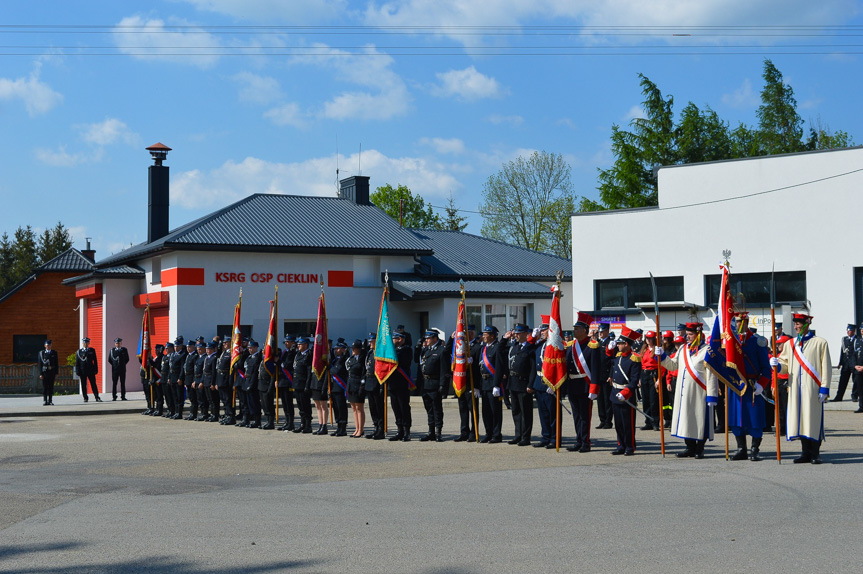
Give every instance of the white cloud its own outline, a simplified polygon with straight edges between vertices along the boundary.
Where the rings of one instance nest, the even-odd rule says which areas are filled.
[[[291,102],[271,109],[264,113],[264,117],[271,120],[275,124],[281,126],[290,125],[296,127],[301,128],[306,126],[305,116],[297,103]]]
[[[157,60],[190,64],[202,68],[212,67],[220,57],[211,53],[221,45],[217,37],[182,21],[172,21],[171,25],[188,26],[189,31],[172,31],[165,27],[165,22],[157,19],[145,20],[138,16],[123,18],[112,33],[115,44],[121,52],[142,60]]]
[[[439,154],[461,154],[465,152],[465,146],[462,140],[455,138],[446,139],[442,138],[428,138],[424,137],[419,140],[419,144],[430,146]]]
[[[645,111],[640,104],[632,106],[627,113],[622,119],[623,122],[628,122],[635,119],[642,119],[646,117]]]
[[[556,125],[564,126],[574,130],[577,129],[577,125],[572,119],[568,118],[562,118],[556,121]]]
[[[101,146],[109,145],[121,141],[129,145],[135,145],[139,143],[139,135],[131,131],[125,123],[115,118],[108,118],[102,122],[90,124],[78,127],[82,133],[82,139],[86,142]]]
[[[724,104],[732,108],[754,108],[760,101],[759,95],[754,92],[751,81],[747,78],[742,85],[731,93],[722,95],[721,100]]]
[[[0,100],[22,100],[30,117],[46,113],[63,101],[63,95],[53,90],[50,86],[39,79],[41,66],[39,63],[27,78],[20,78],[14,79],[0,78]]]
[[[202,11],[210,11],[229,15],[242,20],[260,20],[268,22],[275,21],[296,23],[307,22],[318,22],[322,19],[333,19],[341,16],[348,7],[347,0],[310,0],[296,1],[274,0],[184,0]]]
[[[71,167],[82,164],[90,163],[101,160],[102,152],[98,148],[92,152],[84,152],[72,153],[66,152],[66,145],[61,145],[55,150],[51,150],[44,148],[36,148],[34,152],[37,160],[47,165],[54,167]]]
[[[181,173],[172,179],[171,204],[198,210],[225,205],[254,193],[276,193],[317,196],[334,196],[336,192],[335,172],[337,161],[335,155],[292,163],[276,163],[250,157],[239,162],[229,161],[216,169],[206,172],[197,170]],[[376,150],[362,151],[362,170],[365,175],[370,175],[372,188],[390,183],[394,185],[401,183],[425,197],[447,198],[451,190],[462,189],[462,184],[451,175],[449,166],[422,158],[412,157],[388,157]],[[342,178],[351,171],[344,166],[358,166],[358,154],[339,157],[338,164],[342,166]]]
[[[488,98],[501,98],[506,92],[495,79],[478,72],[473,65],[463,70],[453,70],[436,74],[440,84],[432,88],[432,94],[441,97],[456,97],[470,101]]]
[[[279,83],[275,78],[257,75],[249,72],[242,72],[234,75],[231,79],[240,85],[238,97],[240,101],[258,104],[268,104],[279,100],[282,96],[281,89]]]
[[[520,125],[524,122],[524,118],[519,115],[499,115],[495,114],[488,117],[486,120],[495,125],[508,124],[513,127]]]

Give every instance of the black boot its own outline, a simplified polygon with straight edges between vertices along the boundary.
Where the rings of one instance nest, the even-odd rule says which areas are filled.
[[[261,426],[262,431],[263,430],[274,430],[275,428],[274,419],[268,416],[267,418],[266,416],[265,424]]]
[[[749,461],[761,461],[762,459],[760,456],[760,446],[763,438],[752,438],[752,444],[749,455]]]
[[[292,432],[297,433],[302,433],[305,429],[305,418],[301,416],[300,421],[298,426],[292,430]]]
[[[374,425],[374,430],[367,434],[365,436],[366,439],[372,439],[378,434],[378,430],[379,424],[375,422]]]
[[[376,428],[375,435],[371,438],[374,440],[381,440],[386,438],[386,434],[384,431],[383,423],[379,423]]]
[[[392,437],[389,438],[390,441],[398,441],[403,439],[404,437],[404,427],[398,425],[398,429],[397,434]]]
[[[695,442],[689,439],[685,439],[685,443],[686,447],[684,451],[676,453],[674,457],[681,458],[694,457],[695,453],[694,445],[691,443]]]
[[[694,459],[704,459],[704,450],[706,441],[702,440],[697,440],[699,441],[695,441],[695,448]]]
[[[243,413],[243,417],[239,422],[235,423],[236,428],[237,427],[243,427],[248,426],[249,422],[247,414]]]
[[[809,441],[810,447],[811,464],[816,465],[822,464],[822,460],[820,456],[820,448],[821,442],[819,441],[811,440]]]
[[[314,434],[312,430],[312,428],[311,417],[308,417],[305,422],[302,429],[302,434]]]
[[[793,463],[811,463],[813,459],[810,452],[809,439],[801,437],[801,447],[802,451],[800,456],[794,459],[793,458]]]
[[[429,427],[429,431],[427,434],[420,438],[421,443],[422,442],[433,441],[436,439],[435,428],[432,426]]]
[[[444,442],[444,440],[442,434],[442,427],[437,427],[436,432],[436,442]]]
[[[747,446],[746,441],[746,435],[744,434],[739,436],[735,436],[738,448],[737,452],[730,459],[736,461],[740,460],[744,460],[748,458]]]
[[[328,425],[326,424],[321,424],[319,428],[314,434],[321,435],[327,435],[328,433]]]
[[[404,428],[404,436],[401,440],[403,441],[401,442],[408,442],[411,440],[410,431],[410,427],[406,426]]]
[[[347,436],[347,423],[338,423],[338,425],[337,430],[335,436]]]

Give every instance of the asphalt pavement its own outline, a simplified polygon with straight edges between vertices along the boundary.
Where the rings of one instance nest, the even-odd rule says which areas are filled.
[[[782,440],[784,462],[776,463],[774,436],[764,437],[762,462],[724,460],[724,435],[708,446],[705,460],[675,459],[682,442],[667,435],[667,455],[662,458],[658,431],[638,431],[636,457],[609,456],[614,443],[614,430],[593,430],[594,450],[583,454],[498,444],[452,443],[457,429],[457,406],[450,400],[445,407],[445,443],[411,441],[407,443],[265,431],[140,416],[142,399],[126,401],[136,413],[99,416],[114,407],[111,402],[84,405],[79,397],[67,397],[75,414],[48,416],[8,415],[7,408],[43,412],[41,397],[35,407],[8,405],[10,398],[0,400],[0,573],[158,572],[191,573],[342,572],[498,573],[503,572],[660,572],[856,571],[861,509],[859,493],[863,416],[850,412],[851,402],[829,404],[822,466],[792,464],[800,445]],[[425,414],[417,397],[412,399],[414,431],[425,431]],[[511,414],[504,410],[504,435],[512,432]],[[569,443],[572,422],[563,425]]]

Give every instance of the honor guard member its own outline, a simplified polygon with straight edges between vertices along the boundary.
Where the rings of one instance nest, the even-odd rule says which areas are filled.
[[[831,402],[835,402],[842,401],[850,378],[854,369],[854,360],[853,358],[855,339],[857,339],[857,327],[853,324],[848,324],[846,328],[846,336],[842,337],[840,355],[837,367],[840,371],[840,375],[836,393]],[[852,400],[856,399],[855,387],[852,384]]]
[[[203,337],[199,337],[196,344],[196,356],[194,366],[194,385],[198,403],[198,416],[194,419],[197,421],[206,421],[209,417],[209,407],[208,394],[203,383],[204,373],[203,373],[206,356],[206,344],[203,339]]]
[[[293,366],[296,353],[295,337],[292,335],[286,335],[284,339],[285,350],[282,350],[278,361],[279,374],[278,383],[278,390],[285,418],[285,423],[277,428],[277,430],[284,431],[293,431],[295,415],[294,400]],[[275,409],[279,409],[278,404]]]
[[[53,405],[53,391],[55,378],[59,371],[58,355],[56,351],[52,349],[52,341],[49,339],[44,342],[44,349],[38,353],[38,360],[40,368],[40,378],[43,388],[43,406]]]
[[[794,463],[804,463],[821,464],[820,447],[825,435],[823,403],[828,400],[832,373],[832,365],[826,340],[816,336],[809,329],[813,316],[803,313],[794,313],[793,320],[795,335],[785,344],[779,356],[770,360],[771,365],[779,372],[785,371],[789,374],[789,385],[787,415],[787,440],[800,439],[802,447],[801,456],[793,460]]]
[[[207,399],[209,410],[209,415],[205,419],[206,422],[217,422],[219,419],[219,411],[218,390],[216,378],[216,369],[218,361],[218,356],[217,351],[220,346],[220,341],[212,341],[206,344],[206,354],[204,360],[202,376],[202,385],[204,394]]]
[[[660,430],[660,412],[658,392],[656,385],[658,373],[657,362],[654,351],[658,343],[657,332],[650,330],[643,335],[645,340],[640,352],[642,368],[641,379],[639,387],[642,397],[643,410],[650,418],[645,418],[644,424],[639,430]]]
[[[362,340],[356,339],[351,346],[351,355],[345,360],[345,367],[347,371],[347,398],[352,410],[355,426],[355,430],[351,437],[358,438],[364,436],[365,414],[364,406],[365,398],[364,378],[365,370],[365,348]]]
[[[511,411],[514,424],[514,437],[507,443],[512,445],[525,446],[530,446],[533,426],[533,384],[535,376],[536,354],[537,343],[528,343],[528,337],[531,333],[530,326],[519,322],[505,338],[509,339],[507,389],[511,397]],[[534,336],[539,337],[539,328]]]
[[[709,350],[702,337],[702,325],[698,322],[685,323],[686,343],[679,348],[675,356],[667,356],[660,347],[654,350],[663,367],[670,370],[675,370],[679,373],[675,383],[674,402],[671,430],[673,436],[684,439],[686,446],[685,450],[676,454],[678,458],[692,457],[698,459],[702,459],[706,440],[713,440],[713,411],[716,406],[719,392],[717,377],[707,366],[705,358]]]
[[[614,393],[611,397],[614,421],[617,438],[617,449],[610,454],[629,456],[634,455],[635,445],[635,411],[632,404],[641,374],[641,368],[640,357],[632,352],[632,344],[641,338],[641,334],[623,325],[621,332],[614,345],[607,348],[606,354],[613,356],[611,376],[610,380]]]
[[[334,351],[332,341],[328,340],[328,346],[330,349],[330,355],[326,360],[326,367],[319,378],[313,367],[310,371],[309,378],[311,397],[314,404],[318,421],[318,428],[311,434],[320,435],[325,435],[329,434],[328,427],[330,408],[329,401],[330,393],[329,368]],[[314,357],[314,350],[315,340],[310,343],[312,348],[311,353]]]
[[[312,353],[309,349],[309,341],[304,337],[298,337],[296,341],[297,352],[294,358],[293,372],[294,380],[294,393],[301,423],[292,432],[308,434],[312,432],[311,380],[311,369]]]
[[[223,406],[224,414],[219,421],[219,425],[235,424],[236,421],[233,408],[232,391],[232,382],[230,374],[231,354],[231,339],[227,338],[222,341],[222,349],[217,351],[218,357],[216,365],[216,384],[218,391],[220,400]]]
[[[507,348],[498,340],[498,328],[492,325],[487,325],[483,330],[483,345],[480,355],[481,389],[482,403],[482,415],[485,431],[485,435],[480,442],[485,443],[502,443],[501,427],[502,423],[502,402],[505,372],[508,366]]]
[[[156,344],[154,348],[155,355],[149,359],[150,363],[150,380],[151,390],[153,397],[153,411],[149,414],[152,416],[162,416],[164,409],[164,399],[162,385],[162,373],[161,368],[164,355],[164,345],[160,344]]]
[[[412,349],[406,340],[405,333],[397,330],[392,336],[398,362],[398,368],[387,380],[388,390],[391,400],[391,404],[397,428],[397,434],[389,438],[390,441],[401,441],[406,442],[410,441],[410,429],[412,422],[410,406],[410,392],[413,382],[410,377],[412,358]]]
[[[126,365],[130,359],[127,349],[122,346],[123,339],[118,337],[114,341],[114,346],[108,354],[108,361],[111,366],[112,390],[113,401],[117,401],[117,383],[120,382],[121,394],[121,400],[126,400],[126,389],[125,385],[126,377]]]
[[[181,419],[183,411],[185,399],[183,376],[183,369],[187,355],[184,338],[179,336],[174,340],[175,351],[169,360],[170,367],[169,378],[169,384],[174,396],[175,411],[172,419],[177,420]]]
[[[567,379],[565,388],[570,401],[576,436],[575,443],[567,448],[568,451],[585,453],[591,451],[590,427],[593,401],[597,399],[601,390],[596,376],[601,375],[604,360],[607,355],[604,348],[600,349],[598,341],[592,341],[589,335],[589,328],[593,320],[592,316],[583,312],[578,312],[573,328],[574,343],[566,349]]]
[[[424,441],[430,441],[443,442],[442,432],[443,422],[443,406],[442,401],[445,390],[446,378],[449,371],[447,362],[445,358],[445,347],[437,330],[429,329],[424,333],[423,348],[420,360],[420,370],[423,384],[422,399],[427,414],[428,434],[419,440]]]
[[[87,381],[89,381],[96,402],[102,402],[99,396],[95,378],[98,373],[98,363],[96,353],[94,349],[90,348],[90,339],[86,337],[82,339],[83,345],[76,353],[76,360],[75,371],[81,382],[81,387],[85,404],[88,400]]]
[[[380,440],[385,438],[384,425],[385,406],[382,387],[377,377],[375,369],[375,351],[376,333],[369,333],[366,341],[367,345],[367,349],[364,362],[364,377],[363,381],[365,393],[368,398],[370,416],[371,416],[374,427],[374,432],[365,435],[366,439]]]
[[[171,358],[174,354],[175,350],[173,341],[166,341],[165,348],[160,367],[162,395],[165,402],[165,408],[162,417],[167,418],[172,418],[175,413],[175,395],[170,380],[170,366]]]
[[[469,345],[468,363],[470,371],[470,379],[466,384],[464,392],[457,398],[460,421],[460,433],[453,442],[473,442],[477,439],[474,427],[474,412],[481,378],[479,368],[479,356],[482,346],[482,341],[476,336],[475,325],[469,323],[467,327],[466,338]],[[455,332],[446,343],[447,353],[445,359],[451,369],[454,350]],[[474,392],[470,391],[473,386]]]
[[[254,340],[250,339],[248,345],[249,349],[249,353],[244,365],[245,378],[243,380],[243,390],[246,396],[248,417],[248,420],[244,426],[248,428],[260,428],[261,424],[261,408],[258,389],[259,389],[259,373],[262,360],[262,356],[260,352],[258,343]]]
[[[609,429],[613,428],[613,417],[611,403],[612,388],[609,382],[612,361],[612,357],[604,356],[602,362],[601,372],[597,373],[599,385],[599,391],[597,399],[597,405],[599,424],[594,428],[599,429]],[[607,349],[610,343],[614,340],[610,332],[610,324],[606,322],[599,323],[597,336],[600,349]]]
[[[730,430],[735,437],[738,449],[730,460],[743,460],[747,458],[752,461],[760,461],[760,447],[762,440],[763,430],[766,425],[766,405],[762,392],[772,381],[767,339],[753,333],[748,327],[748,312],[739,312],[732,323],[732,327],[737,329],[743,352],[746,382],[746,386],[742,395],[732,392],[728,393],[728,422]],[[752,437],[751,451],[747,452],[746,434]]]
[[[234,426],[240,427],[248,425],[250,419],[247,404],[247,398],[243,387],[246,375],[245,370],[245,362],[249,355],[248,345],[249,337],[243,337],[241,341],[241,350],[235,366],[233,382],[239,405],[239,410],[236,414],[237,421]]]
[[[263,419],[259,428],[263,430],[274,430],[276,410],[275,400],[276,378],[278,366],[277,359],[270,363],[265,359],[262,351],[258,374],[258,384],[257,389],[260,402],[260,406],[263,413]]]
[[[658,380],[655,387],[658,394],[660,384],[665,385],[663,389],[663,402],[660,406],[661,412],[661,424],[666,428],[670,428],[673,399],[673,391],[672,386],[673,382],[676,378],[677,372],[672,376],[670,371],[665,371],[661,381]],[[676,351],[675,341],[676,337],[672,331],[667,330],[662,333],[662,340],[661,344],[666,354],[674,354]]]
[[[859,333],[853,342],[852,357],[852,401],[858,401],[858,408],[854,413],[863,413],[863,393],[861,393],[861,386],[863,386],[863,324],[861,324]],[[787,372],[785,375],[787,383]],[[780,373],[780,377],[784,374]]]
[[[198,358],[197,345],[194,341],[190,340],[186,346],[187,352],[183,368],[183,381],[186,393],[190,403],[189,414],[184,420],[196,420],[198,412],[198,406],[197,391],[195,385],[195,366]]]
[[[345,363],[348,358],[346,354],[348,348],[347,344],[343,338],[339,338],[333,347],[333,351],[334,355],[330,363],[330,374],[332,377],[332,392],[331,396],[333,411],[333,415],[337,426],[330,436],[347,436],[347,396],[348,374]]]
[[[535,375],[533,384],[534,394],[537,404],[537,410],[541,428],[541,435],[540,442],[532,446],[536,448],[556,448],[556,426],[557,418],[556,407],[559,408],[556,393],[552,388],[545,384],[543,377],[543,357],[547,341],[550,315],[542,315],[542,324],[540,328],[540,341],[536,352]]]

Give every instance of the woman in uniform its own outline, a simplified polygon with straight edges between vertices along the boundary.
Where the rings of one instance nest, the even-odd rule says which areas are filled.
[[[346,360],[345,364],[348,374],[348,399],[353,413],[355,424],[355,432],[349,436],[353,438],[358,438],[363,436],[365,420],[365,413],[364,409],[365,397],[365,391],[363,377],[365,370],[365,359],[363,351],[363,344],[361,340],[357,339],[352,344],[350,357]]]

